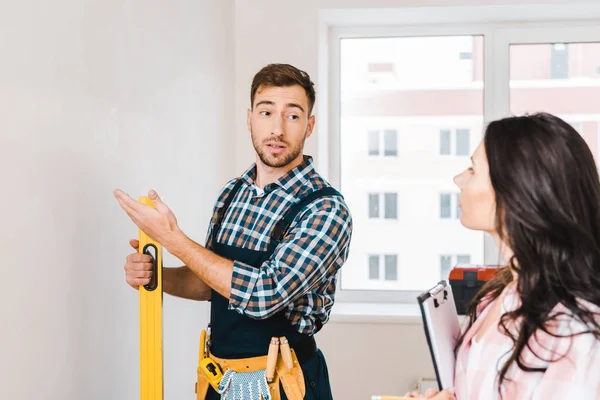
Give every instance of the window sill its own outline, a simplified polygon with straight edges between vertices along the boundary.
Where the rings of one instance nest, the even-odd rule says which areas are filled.
[[[422,324],[422,316],[418,304],[414,303],[366,303],[336,302],[332,310],[329,323],[345,323],[392,324]]]

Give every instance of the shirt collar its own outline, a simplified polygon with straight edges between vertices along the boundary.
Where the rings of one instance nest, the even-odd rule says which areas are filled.
[[[280,187],[285,191],[289,193],[294,193],[306,183],[309,179],[311,174],[314,170],[314,165],[312,157],[305,155],[302,163],[288,172],[277,180],[264,188],[265,192],[269,192],[276,187]],[[255,184],[256,176],[256,163],[253,163],[248,170],[247,169],[241,177],[243,182],[249,186]]]

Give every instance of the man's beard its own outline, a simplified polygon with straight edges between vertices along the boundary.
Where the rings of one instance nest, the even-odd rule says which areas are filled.
[[[290,143],[280,139],[271,138],[260,143],[259,144],[256,138],[251,130],[252,143],[262,163],[271,168],[281,168],[286,166],[295,160],[302,152],[305,138],[298,142],[296,146],[292,146]],[[285,145],[287,152],[280,154],[275,154],[269,153],[266,143],[281,143]]]

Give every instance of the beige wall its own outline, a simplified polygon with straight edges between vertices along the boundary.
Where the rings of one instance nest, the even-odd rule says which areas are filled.
[[[155,0],[103,1],[79,0],[33,1],[4,1],[0,5],[0,167],[2,189],[0,235],[2,289],[0,295],[0,398],[14,400],[139,399],[138,318],[138,293],[124,284],[123,263],[128,252],[128,239],[137,236],[136,228],[119,208],[111,193],[118,186],[137,197],[154,186],[176,212],[184,231],[197,240],[203,240],[214,199],[223,182],[234,173],[224,157],[232,140],[231,101],[233,93],[233,1],[179,0],[167,3]],[[193,399],[199,330],[207,321],[207,305],[176,300],[166,296],[164,309],[165,399]],[[167,257],[167,266],[175,261]]]

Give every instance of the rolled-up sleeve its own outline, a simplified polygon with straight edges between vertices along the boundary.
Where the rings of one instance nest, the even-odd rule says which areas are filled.
[[[307,214],[294,226],[275,250],[272,256],[258,268],[236,261],[234,263],[229,308],[254,319],[265,319],[277,313],[325,280],[335,279],[335,275],[347,256],[351,237],[352,223],[349,211],[340,204]]]

